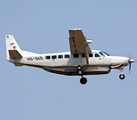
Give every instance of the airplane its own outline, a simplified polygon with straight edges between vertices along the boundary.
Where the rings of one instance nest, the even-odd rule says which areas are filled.
[[[129,73],[131,70],[131,65],[134,61],[133,59],[125,57],[117,56],[111,56],[105,52],[97,50],[91,50],[89,44],[93,42],[91,40],[87,40],[83,33],[81,29],[70,29],[69,32],[70,38],[69,36],[70,52],[51,53],[45,54],[39,54],[22,50],[20,48],[13,36],[14,35],[6,35],[6,43],[7,61],[14,63],[15,66],[22,66],[24,65],[34,67],[41,68],[49,72],[65,75],[72,76],[77,75],[81,76],[80,82],[81,84],[85,84],[87,83],[87,79],[82,76],[87,75],[93,75],[106,74],[110,73],[111,69],[117,69],[121,71],[121,73],[119,77],[122,81],[125,77],[123,70],[125,67],[129,65]]]

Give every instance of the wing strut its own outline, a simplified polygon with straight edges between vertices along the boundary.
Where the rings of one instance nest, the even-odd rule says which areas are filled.
[[[74,44],[74,46],[77,53],[76,42],[75,44],[75,39],[76,38],[72,37]]]
[[[84,47],[86,59],[87,64],[89,64],[87,51],[86,47]]]

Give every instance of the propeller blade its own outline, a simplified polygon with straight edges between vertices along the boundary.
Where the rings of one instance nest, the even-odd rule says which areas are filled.
[[[135,62],[131,57],[129,53],[129,61],[128,59],[129,65],[129,75],[131,72],[131,63]]]
[[[129,75],[131,72],[131,63],[129,63]]]
[[[129,58],[128,63],[129,61],[129,75],[131,72],[131,63],[135,62],[134,61],[133,59]]]

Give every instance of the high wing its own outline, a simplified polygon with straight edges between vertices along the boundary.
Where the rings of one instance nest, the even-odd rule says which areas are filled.
[[[69,32],[70,38],[69,36],[70,48],[71,54],[85,54],[86,55],[92,53],[92,52],[88,44],[92,42],[91,40],[86,40],[86,39],[81,29],[71,29],[73,30],[69,30]]]

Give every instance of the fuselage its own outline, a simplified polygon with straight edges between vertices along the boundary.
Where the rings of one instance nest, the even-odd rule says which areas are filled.
[[[10,59],[7,61],[13,62],[16,66],[25,65],[30,66],[43,68],[44,70],[55,73],[67,75],[77,75],[77,70],[78,66],[82,67],[83,73],[85,75],[91,75],[102,74],[106,74],[110,72],[112,68],[117,69],[121,69],[121,68],[126,66],[129,64],[128,61],[129,58],[124,57],[110,56],[106,53],[101,51],[96,50],[92,50],[92,54],[88,54],[88,58],[89,64],[87,64],[85,54],[77,54],[71,55],[71,53],[69,52],[54,53],[44,54],[37,54],[29,52],[23,51],[22,51],[24,56],[22,58]]]

